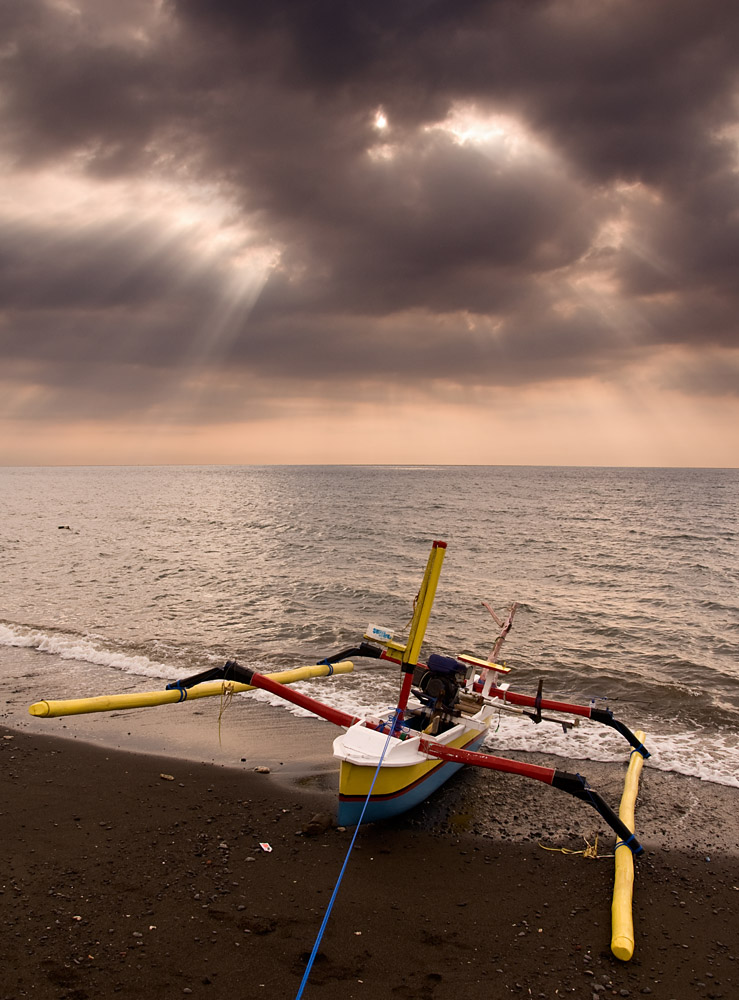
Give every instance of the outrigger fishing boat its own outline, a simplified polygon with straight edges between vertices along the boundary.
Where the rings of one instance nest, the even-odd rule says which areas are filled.
[[[338,823],[344,826],[387,819],[420,804],[460,768],[469,765],[514,774],[546,783],[593,806],[619,837],[636,855],[643,850],[632,832],[581,775],[479,752],[498,710],[512,710],[526,715],[535,723],[550,721],[568,728],[582,718],[612,727],[644,758],[650,755],[639,738],[609,710],[544,699],[541,680],[535,696],[513,693],[504,679],[511,669],[497,662],[500,649],[512,625],[516,604],[501,618],[485,603],[500,629],[493,651],[486,660],[464,652],[453,657],[434,653],[424,663],[419,659],[447,544],[434,540],[405,642],[396,641],[391,630],[371,624],[359,645],[328,656],[319,664],[265,675],[233,661],[169,684],[164,691],[34,703],[28,710],[34,716],[47,717],[150,706],[259,689],[272,693],[342,728],[332,747],[340,763]],[[285,686],[298,680],[351,672],[354,658],[370,658],[399,664],[402,678],[397,705],[387,717],[357,717]]]

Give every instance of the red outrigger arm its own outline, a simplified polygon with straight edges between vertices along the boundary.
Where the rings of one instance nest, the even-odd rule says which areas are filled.
[[[643,744],[625,724],[614,718],[612,712],[606,709],[598,709],[592,706],[584,706],[542,698],[538,695],[534,697],[520,694],[499,688],[492,687],[488,693],[488,697],[494,697],[513,705],[533,708],[538,715],[531,714],[531,718],[535,721],[540,721],[541,710],[565,713],[590,719],[596,722],[609,726],[619,732],[629,743],[636,750],[646,759],[650,756]]]
[[[269,678],[256,672],[251,668],[245,667],[234,661],[228,661],[222,669],[224,679],[245,683],[269,692],[297,705],[338,726],[347,728],[363,719],[326,705],[310,697],[276,683]]]
[[[543,782],[566,792],[592,805],[619,837],[624,845],[629,847],[635,856],[643,853],[643,848],[636,839],[632,831],[624,824],[600,795],[589,787],[587,781],[582,775],[520,762],[487,754],[448,747],[430,740],[421,739],[419,748],[421,752],[430,757],[450,762],[482,767],[503,772],[516,774]]]

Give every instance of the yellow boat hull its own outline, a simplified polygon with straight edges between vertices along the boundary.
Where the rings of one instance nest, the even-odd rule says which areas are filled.
[[[399,766],[383,763],[377,774],[377,762],[362,765],[342,758],[340,768],[338,822],[342,825],[355,825],[360,822],[372,822],[398,815],[421,803],[455,773],[463,764],[427,759]],[[478,750],[489,730],[473,729],[466,729],[455,738],[443,744],[451,748],[470,750]]]

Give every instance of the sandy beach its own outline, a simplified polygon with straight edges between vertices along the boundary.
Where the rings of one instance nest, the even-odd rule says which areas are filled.
[[[0,894],[2,983],[0,998],[37,998],[295,996],[352,834],[329,825],[334,804],[335,766],[326,753],[334,730],[322,723],[285,717],[286,727],[274,726],[274,711],[257,706],[236,766],[132,752],[82,741],[78,729],[49,737],[34,727],[0,729],[3,788],[0,823],[5,862]],[[637,829],[648,851],[638,863],[635,902],[636,953],[631,963],[621,963],[610,954],[610,908],[614,861],[543,850],[540,844],[579,850],[600,830],[599,854],[610,854],[613,840],[594,811],[542,785],[496,774],[462,773],[424,806],[396,822],[366,827],[356,843],[304,995],[328,998],[379,997],[595,997],[648,995],[667,1000],[736,996],[739,948],[739,870],[738,791],[646,768],[637,813]],[[588,763],[582,772],[617,806],[625,767]],[[156,709],[161,740],[169,736]],[[254,766],[272,764],[270,773],[255,773]]]

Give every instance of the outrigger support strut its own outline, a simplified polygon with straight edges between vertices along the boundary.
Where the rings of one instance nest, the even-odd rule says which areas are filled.
[[[642,741],[622,722],[614,718],[612,712],[607,709],[601,709],[591,708],[590,714],[590,718],[595,721],[611,727],[621,734],[638,753],[645,759],[651,756],[650,752],[646,750]]]
[[[347,648],[338,653],[331,654],[319,662],[322,664],[329,664],[356,657],[371,658],[379,659],[383,658],[384,649],[366,642],[361,642],[359,646]]]
[[[223,680],[246,684],[251,684],[249,669],[243,667],[235,661],[227,661],[223,666],[213,667],[194,675],[167,684],[165,690],[174,690],[189,689],[201,683],[214,680]],[[337,662],[333,657],[331,662]]]
[[[491,687],[488,698],[496,698],[515,706],[532,708],[536,711],[525,713],[535,722],[542,720],[541,711],[561,712],[590,719],[613,728],[623,736],[633,748],[639,752],[646,760],[650,755],[642,741],[622,722],[614,718],[610,709],[602,709],[541,698],[541,685],[536,696],[529,696],[510,691],[501,687]],[[476,685],[474,689],[478,690],[480,686]]]
[[[231,680],[265,690],[295,704],[336,725],[347,728],[356,723],[364,720],[318,701],[297,691],[283,690],[283,686],[277,683],[267,676],[260,674],[251,668],[242,665],[235,661],[229,661],[221,668],[214,668],[223,671],[222,677],[227,680]]]
[[[635,856],[643,853],[643,848],[634,835],[599,794],[591,789],[583,776],[555,769],[520,762],[483,753],[448,747],[433,741],[421,739],[419,747],[420,752],[430,757],[457,763],[483,767],[503,772],[516,774],[543,782],[568,793],[592,805]]]
[[[644,852],[644,848],[636,839],[633,833],[612,809],[599,793],[591,789],[586,779],[582,775],[556,770],[551,785],[564,791],[592,805],[619,837],[624,846],[628,846],[634,855],[638,856]]]

